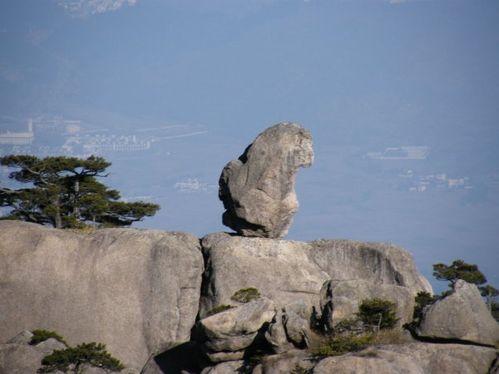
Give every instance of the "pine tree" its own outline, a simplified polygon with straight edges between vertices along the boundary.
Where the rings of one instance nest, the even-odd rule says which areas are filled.
[[[458,279],[461,279],[469,283],[477,285],[481,285],[487,282],[487,280],[483,273],[478,269],[477,265],[465,263],[463,260],[458,259],[453,261],[451,265],[446,265],[442,263],[438,263],[433,265],[433,273],[434,277],[438,280],[445,280],[450,282],[449,286],[453,287],[453,286]]]
[[[16,169],[9,174],[9,178],[18,182],[29,184],[28,188],[11,189],[0,186],[0,206],[11,208],[10,213],[2,219],[15,219],[47,225],[51,225],[57,228],[77,228],[90,224],[104,226],[127,226],[148,216],[153,216],[160,207],[156,204],[141,202],[120,202],[120,192],[109,188],[96,179],[108,176],[106,169],[112,164],[101,157],[90,156],[87,160],[73,157],[47,157],[42,159],[29,155],[11,155],[0,158],[0,164],[12,168]]]

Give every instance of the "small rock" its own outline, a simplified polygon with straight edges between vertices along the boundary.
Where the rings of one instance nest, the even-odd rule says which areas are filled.
[[[0,344],[0,373],[11,374],[19,374],[36,373],[41,366],[41,361],[45,354],[39,351],[33,346],[26,344]]]
[[[62,350],[67,348],[67,346],[63,343],[54,338],[50,338],[48,339],[43,341],[35,345],[36,349],[40,351],[45,354],[49,354],[53,352],[55,350]]]
[[[233,360],[242,358],[241,354],[244,354],[244,349],[248,348],[253,342],[262,326],[266,323],[272,320],[275,314],[275,306],[272,300],[262,297],[234,308],[229,309],[203,319],[199,321],[198,326],[200,334],[205,340],[202,344],[206,349],[208,357],[214,362],[226,361],[228,357]]]
[[[293,344],[288,341],[286,332],[284,326],[284,321],[285,315],[283,311],[279,310],[274,317],[267,330],[265,333],[265,338],[272,347],[275,353],[282,353],[290,350],[293,348]]]
[[[303,303],[295,303],[285,307],[284,326],[288,340],[292,342],[297,348],[306,348],[309,344],[311,332],[310,327],[310,317],[307,311],[307,306]]]
[[[24,330],[9,340],[8,339],[7,343],[18,344],[29,344],[31,340],[34,335],[30,331],[26,330]]]

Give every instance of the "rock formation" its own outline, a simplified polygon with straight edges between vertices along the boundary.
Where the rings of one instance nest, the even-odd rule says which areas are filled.
[[[348,240],[324,240],[311,241],[311,250],[307,252],[312,260],[335,282],[357,280],[366,280],[375,285],[380,284],[401,286],[409,289],[414,296],[421,291],[433,292],[430,283],[418,271],[410,253],[399,247],[390,244],[363,242]]]
[[[231,297],[237,290],[248,287],[255,287],[265,296],[273,300],[279,308],[302,300],[308,307],[309,313],[313,308],[320,311],[321,289],[330,278],[333,289],[333,313],[336,323],[355,312],[363,299],[378,297],[392,299],[399,305],[400,324],[411,322],[415,295],[421,291],[433,292],[428,281],[418,273],[411,255],[403,249],[394,246],[377,243],[365,243],[343,240],[325,240],[309,243],[261,238],[249,238],[221,233],[209,235],[202,239],[202,247],[206,261],[200,307],[201,316],[216,306],[233,303]]]
[[[264,296],[273,300],[278,308],[302,299],[308,306],[311,312],[313,306],[318,306],[321,287],[328,277],[319,267],[307,258],[308,244],[290,241],[259,238],[248,238],[220,233],[205,236],[202,241],[203,253],[206,261],[200,307],[200,317],[205,316],[208,311],[219,305],[235,303],[231,298],[238,290],[250,287],[256,288]]]
[[[370,348],[362,352],[327,358],[318,363],[313,370],[313,374],[345,374],[349,373],[364,374],[380,373],[389,374],[407,373],[412,374],[449,374],[453,373],[468,374],[487,374],[497,354],[494,349],[474,346],[466,346],[455,344],[446,344],[410,343],[412,344],[390,345]]]
[[[0,345],[0,373],[5,374],[36,374],[41,365],[41,362],[44,357],[51,354],[57,350],[63,350],[68,348],[65,344],[53,338],[49,338],[36,344],[31,344],[31,339],[34,335],[29,331],[25,330],[20,333],[5,343]],[[108,374],[108,371],[100,367],[84,364],[78,370],[78,374]],[[131,368],[125,368],[120,371],[121,374],[139,374],[138,370]],[[56,372],[61,374],[61,371]]]
[[[53,338],[33,346],[28,344],[32,333],[25,331],[6,341],[20,331],[39,329],[54,330],[66,338],[71,346],[84,342],[106,343],[108,351],[128,367],[123,373],[161,374],[168,373],[197,374],[227,374],[245,372],[254,374],[325,373],[381,373],[438,374],[453,373],[478,374],[497,371],[497,351],[492,347],[499,339],[499,325],[492,318],[475,286],[458,280],[452,294],[425,308],[420,325],[410,324],[414,338],[425,342],[417,342],[402,332],[401,325],[412,321],[415,295],[420,291],[433,292],[428,282],[417,270],[411,254],[393,245],[342,240],[320,240],[309,243],[283,240],[298,205],[294,191],[294,180],[297,168],[311,164],[313,157],[310,133],[296,124],[282,123],[262,132],[238,160],[231,161],[225,168],[220,179],[220,197],[225,205],[224,223],[241,234],[214,233],[200,240],[185,233],[127,229],[103,229],[87,232],[72,230],[56,230],[25,222],[0,221],[0,373],[35,373],[43,356],[64,345]],[[375,298],[386,299],[396,304],[398,323],[393,331],[400,344],[379,344],[337,357],[323,357],[318,355],[340,353],[329,345],[331,336],[352,338],[358,334],[366,341],[380,337],[381,317],[376,327],[355,317],[363,300]],[[101,368],[83,367],[85,374],[104,374]],[[314,344],[322,344],[322,353],[314,352]]]
[[[413,318],[414,302],[414,296],[409,288],[405,287],[388,284],[374,284],[369,279],[363,280],[357,280],[332,282],[331,288],[333,297],[332,314],[333,325],[345,319],[351,318],[357,312],[362,301],[368,299],[378,298],[391,301],[397,306],[397,318],[400,318],[397,324],[400,328],[406,323],[411,322]]]
[[[34,345],[29,344],[33,335],[30,331],[23,331],[3,344],[0,344],[0,373],[11,374],[19,374],[36,373],[40,365],[42,358],[51,353],[57,349],[65,349],[66,345],[53,338],[44,341]]]
[[[266,130],[258,136],[239,158],[228,163],[223,170],[219,182],[219,196],[223,203],[226,210],[223,216],[223,223],[237,232],[241,235],[272,238],[281,238],[286,235],[291,224],[293,216],[298,208],[298,203],[294,189],[295,175],[299,168],[310,166],[313,161],[312,139],[310,133],[299,125],[292,123],[280,123]]]
[[[203,261],[198,239],[188,234],[134,229],[101,229],[89,234],[62,230],[50,229],[34,224],[10,221],[0,221],[0,317],[0,337],[11,337],[23,330],[45,329],[54,330],[66,338],[70,345],[93,341],[105,343],[110,353],[121,360],[125,365],[140,369],[151,354],[159,353],[173,345],[190,340],[190,334],[198,309]]]
[[[468,341],[493,346],[499,342],[499,325],[492,317],[486,305],[483,300],[477,287],[462,280],[458,280],[454,286],[453,292],[449,295],[431,305],[424,311],[424,315],[418,331],[419,335],[426,337]]]
[[[275,314],[275,306],[272,300],[265,298],[259,298],[240,306],[232,308],[205,318],[199,321],[198,326],[200,333],[204,338],[202,344],[208,357],[212,362],[231,361],[241,359],[244,357],[245,350],[252,345],[256,338],[259,331],[265,323],[270,322]]]

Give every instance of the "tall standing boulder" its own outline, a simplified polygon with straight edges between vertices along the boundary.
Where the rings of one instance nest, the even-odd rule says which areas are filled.
[[[106,344],[109,352],[127,366],[140,369],[151,355],[158,353],[176,344],[188,341],[198,310],[203,262],[198,239],[185,233],[130,229],[101,229],[90,233],[51,229],[36,224],[14,221],[0,221],[0,337],[10,337],[22,330],[46,329],[55,331],[64,336],[71,346],[84,342],[100,342]]]
[[[281,123],[267,129],[257,137],[254,141],[237,160],[230,161],[223,170],[219,182],[219,197],[222,201],[226,210],[223,216],[223,223],[240,234],[246,236],[273,238],[281,238],[286,235],[291,224],[293,216],[299,207],[294,188],[296,171],[301,167],[309,167],[313,161],[312,137],[308,131],[296,123]]]

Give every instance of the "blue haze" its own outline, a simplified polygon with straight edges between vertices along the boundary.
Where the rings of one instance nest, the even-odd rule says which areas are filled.
[[[142,0],[100,13],[72,13],[60,6],[65,0],[5,0],[0,3],[0,131],[24,131],[28,117],[55,116],[80,120],[84,129],[105,129],[110,133],[141,134],[139,130],[171,124],[187,124],[197,135],[170,138],[156,143],[146,152],[105,154],[113,163],[109,182],[126,196],[150,196],[164,207],[158,215],[137,225],[141,227],[188,231],[200,236],[225,229],[221,223],[222,206],[217,197],[218,176],[225,163],[238,156],[257,134],[269,125],[285,120],[300,122],[312,131],[317,159],[313,167],[298,173],[297,192],[301,206],[288,237],[292,239],[344,238],[393,242],[411,250],[421,271],[431,278],[431,263],[459,258],[478,264],[493,284],[499,287],[499,2],[493,0],[368,0],[364,1],[316,0]],[[368,158],[367,153],[402,146],[429,146],[428,156],[421,160],[383,160]],[[466,188],[432,187],[423,192],[409,191],[421,177],[445,173],[448,178],[466,178]],[[410,170],[415,175],[410,183],[402,176]],[[202,183],[190,187],[188,180]]]

